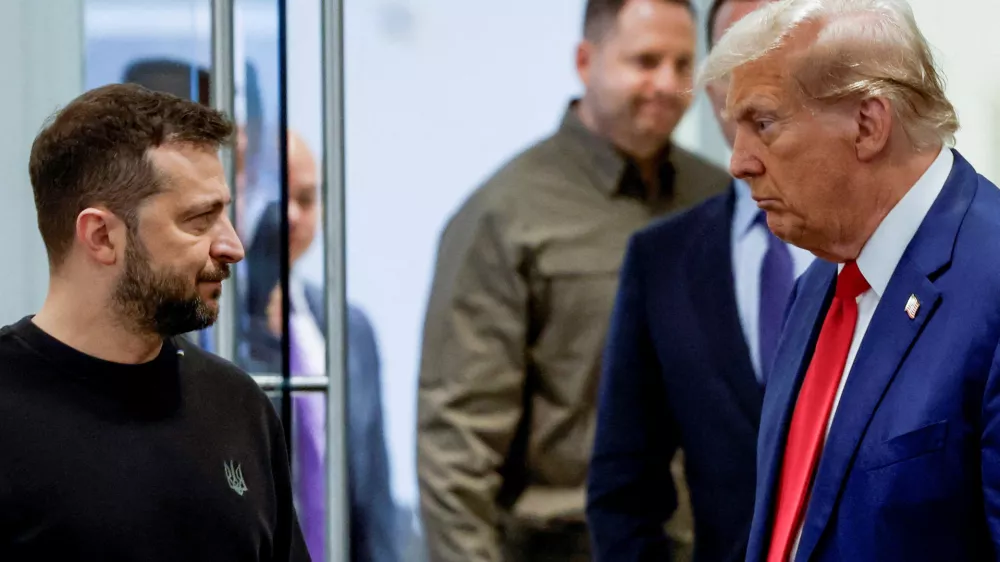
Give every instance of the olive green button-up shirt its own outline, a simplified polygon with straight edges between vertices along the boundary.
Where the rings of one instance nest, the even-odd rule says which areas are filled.
[[[607,141],[593,134],[580,121],[571,104],[557,133],[519,154],[472,194],[448,223],[440,241],[435,274],[424,326],[418,397],[418,471],[423,519],[433,562],[498,562],[501,558],[502,529],[511,523],[539,527],[584,521],[586,475],[595,428],[597,394],[605,336],[617,290],[619,269],[629,237],[657,217],[695,204],[728,188],[728,174],[680,148],[670,147],[661,167],[659,189],[645,189],[635,168]]]

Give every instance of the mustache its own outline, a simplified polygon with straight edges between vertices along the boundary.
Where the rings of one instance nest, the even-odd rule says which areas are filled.
[[[198,278],[198,282],[221,282],[229,278],[231,274],[229,264],[222,263],[215,270],[207,271],[200,274]]]

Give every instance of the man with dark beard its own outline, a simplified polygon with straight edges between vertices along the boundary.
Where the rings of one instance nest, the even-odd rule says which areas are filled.
[[[279,421],[265,394],[244,372],[175,336],[211,325],[217,317],[222,281],[229,276],[229,265],[243,259],[243,248],[226,214],[231,196],[217,151],[232,136],[233,126],[222,114],[197,104],[131,85],[111,85],[83,94],[54,116],[34,141],[29,166],[41,233],[51,266],[48,296],[40,312],[0,331],[0,464],[0,560],[186,560],[309,560],[292,505],[287,454]]]

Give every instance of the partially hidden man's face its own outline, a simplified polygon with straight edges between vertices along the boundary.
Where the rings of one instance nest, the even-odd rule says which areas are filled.
[[[289,185],[288,202],[289,246],[290,261],[294,264],[302,257],[312,244],[316,235],[320,208],[318,200],[318,191],[319,179],[316,162],[303,139],[295,135],[289,135],[288,148],[288,181]]]
[[[149,151],[149,158],[158,172],[162,186],[161,191],[143,202],[137,211],[133,226],[129,228],[123,266],[114,293],[114,302],[120,313],[144,331],[170,336],[208,327],[217,319],[223,280],[229,277],[229,265],[243,259],[244,251],[226,212],[231,198],[220,159],[214,150],[189,145],[169,144]]]
[[[729,0],[719,7],[713,26],[712,33],[713,45],[721,38],[730,27],[744,17],[771,0]],[[707,84],[706,90],[716,117],[719,122],[725,137],[731,148],[734,142],[736,131],[736,123],[726,118],[725,109],[728,90],[728,80],[724,79]]]
[[[625,4],[611,28],[599,40],[583,42],[578,53],[578,69],[600,129],[617,145],[637,157],[650,157],[664,146],[690,104],[695,52],[695,34],[693,18],[688,8],[679,4],[662,0],[632,0]]]

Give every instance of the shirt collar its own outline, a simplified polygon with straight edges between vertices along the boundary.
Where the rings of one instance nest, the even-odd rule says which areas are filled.
[[[288,283],[289,303],[291,308],[290,312],[293,314],[299,314],[309,312],[308,303],[305,294],[305,283],[301,275],[293,268],[290,273]]]
[[[874,292],[881,298],[904,252],[936,199],[946,183],[954,162],[954,156],[950,148],[944,147],[929,168],[886,216],[866,243],[857,259],[858,267]]]
[[[626,156],[607,139],[594,133],[582,122],[577,113],[578,100],[572,100],[566,110],[557,134],[566,139],[576,154],[591,170],[598,186],[609,196],[622,194],[644,199],[637,191],[634,182],[641,182],[638,176],[638,171]],[[675,172],[671,158],[672,148],[669,143],[663,150],[660,175],[661,189],[660,198],[669,198],[672,194]]]
[[[740,239],[748,233],[754,225],[757,216],[761,212],[752,198],[749,186],[744,180],[738,178],[734,178],[733,183],[735,194],[735,199],[733,221],[733,231],[737,240]]]

